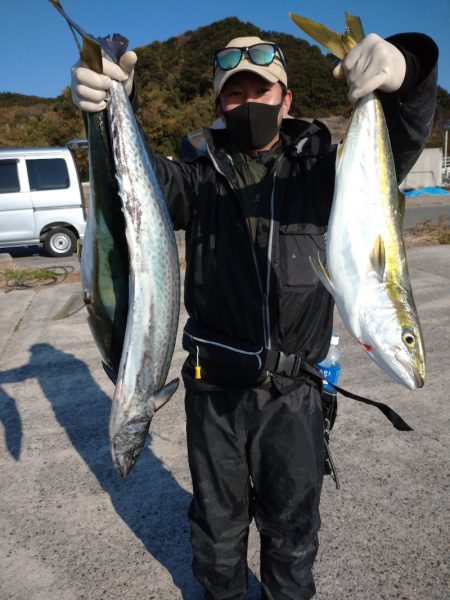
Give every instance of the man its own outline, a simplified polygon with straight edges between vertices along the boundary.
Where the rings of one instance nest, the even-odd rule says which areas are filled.
[[[326,355],[332,331],[333,301],[310,267],[309,256],[325,255],[325,236],[333,193],[336,150],[324,125],[287,118],[293,96],[288,86],[285,60],[279,47],[256,37],[237,38],[215,54],[214,87],[217,113],[224,127],[209,128],[187,135],[179,151],[184,163],[151,156],[176,229],[186,229],[185,303],[189,316],[182,342],[189,354],[183,367],[186,396],[188,453],[193,485],[193,499],[190,512],[194,572],[210,600],[244,600],[247,588],[247,543],[249,524],[254,517],[261,537],[261,569],[262,597],[266,600],[307,600],[316,594],[312,569],[318,546],[319,503],[323,474],[323,423],[320,382],[300,369],[298,356],[315,366]],[[335,77],[346,77],[351,102],[378,88],[388,121],[399,182],[405,176],[426,142],[431,126],[435,100],[437,48],[430,38],[419,34],[403,34],[386,41],[372,33],[356,46],[335,70]],[[106,105],[106,92],[113,78],[123,81],[132,96],[135,53],[127,52],[118,66],[105,62],[103,76],[81,67],[74,68],[72,89],[75,103],[84,111],[102,110]]]

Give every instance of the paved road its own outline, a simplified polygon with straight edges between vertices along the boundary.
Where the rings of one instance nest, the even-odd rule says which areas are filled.
[[[407,198],[406,203],[406,209],[404,221],[404,230],[413,228],[418,224],[429,221],[434,225],[438,223],[440,218],[447,219],[447,224],[450,224],[450,195],[435,196],[429,195],[412,198]]]
[[[36,290],[0,292],[0,438],[0,599],[7,600],[132,600],[143,597],[147,600],[200,600],[202,596],[191,574],[189,536],[186,512],[192,494],[185,448],[185,427],[182,389],[155,417],[149,441],[131,475],[123,482],[114,472],[109,454],[107,434],[112,386],[104,373],[83,312],[65,321],[51,322],[51,317],[65,299],[80,287],[75,282]],[[322,501],[321,545],[316,566],[318,600],[448,600],[449,478],[449,407],[450,371],[448,364],[450,329],[450,246],[408,249],[410,270],[428,352],[427,382],[423,390],[412,393],[387,379],[352,342],[336,317],[336,330],[340,333],[343,361],[342,386],[391,404],[415,430],[409,433],[397,433],[377,410],[342,399],[331,445],[341,474],[342,488],[338,493],[329,479],[325,482]],[[250,600],[258,599],[259,540],[253,526],[249,540]],[[170,376],[179,374],[184,355],[178,340]]]
[[[69,257],[56,258],[49,256],[41,246],[29,246],[31,247],[5,248],[0,248],[0,266],[2,261],[12,258],[14,267],[19,268],[23,267],[32,268],[45,268],[57,265],[72,266],[74,270],[79,271],[79,261],[76,253]]]

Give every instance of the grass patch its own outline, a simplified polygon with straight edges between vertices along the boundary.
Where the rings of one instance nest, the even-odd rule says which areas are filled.
[[[58,276],[52,269],[41,268],[37,269],[17,269],[8,267],[2,272],[1,277],[6,287],[10,290],[16,288],[20,288],[21,289],[45,285],[49,285],[57,282]]]
[[[31,279],[39,281],[45,281],[54,277],[55,275],[53,270],[44,268],[36,269],[24,269],[6,268],[3,274],[4,280],[13,279],[25,279],[23,280]]]
[[[69,272],[73,271],[73,267],[58,267],[31,269],[27,268],[23,269],[17,269],[13,267],[7,266],[0,270],[0,282],[7,288],[6,292],[15,289],[26,289],[35,287],[51,285],[65,280]]]
[[[404,240],[406,246],[417,246],[438,245],[442,244],[445,245],[450,244],[450,230],[449,217],[443,215],[439,217],[437,225],[433,225],[430,220],[424,222],[416,225],[413,229],[406,231],[403,236]]]

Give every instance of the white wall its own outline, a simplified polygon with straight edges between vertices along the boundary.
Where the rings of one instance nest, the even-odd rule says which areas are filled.
[[[400,185],[400,190],[409,189],[413,189],[427,187],[442,186],[442,148],[430,148],[424,150],[404,180]]]

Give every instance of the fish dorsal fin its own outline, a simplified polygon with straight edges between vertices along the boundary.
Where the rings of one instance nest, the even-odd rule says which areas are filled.
[[[335,289],[329,274],[326,268],[323,264],[318,254],[317,258],[309,257],[310,264],[324,286],[331,295],[334,295]]]
[[[344,33],[340,34],[324,25],[307,18],[289,12],[290,17],[301,30],[317,42],[323,46],[336,57],[342,60],[353,46],[364,38],[364,34],[360,18],[346,13],[346,29]]]
[[[378,275],[381,281],[383,280],[384,276],[386,260],[385,253],[385,247],[383,239],[381,235],[378,235],[375,240],[371,253],[369,257],[370,263],[370,270]]]
[[[399,218],[400,226],[401,230],[403,228],[403,224],[405,212],[405,207],[406,201],[405,196],[399,189],[398,191],[398,204]]]

